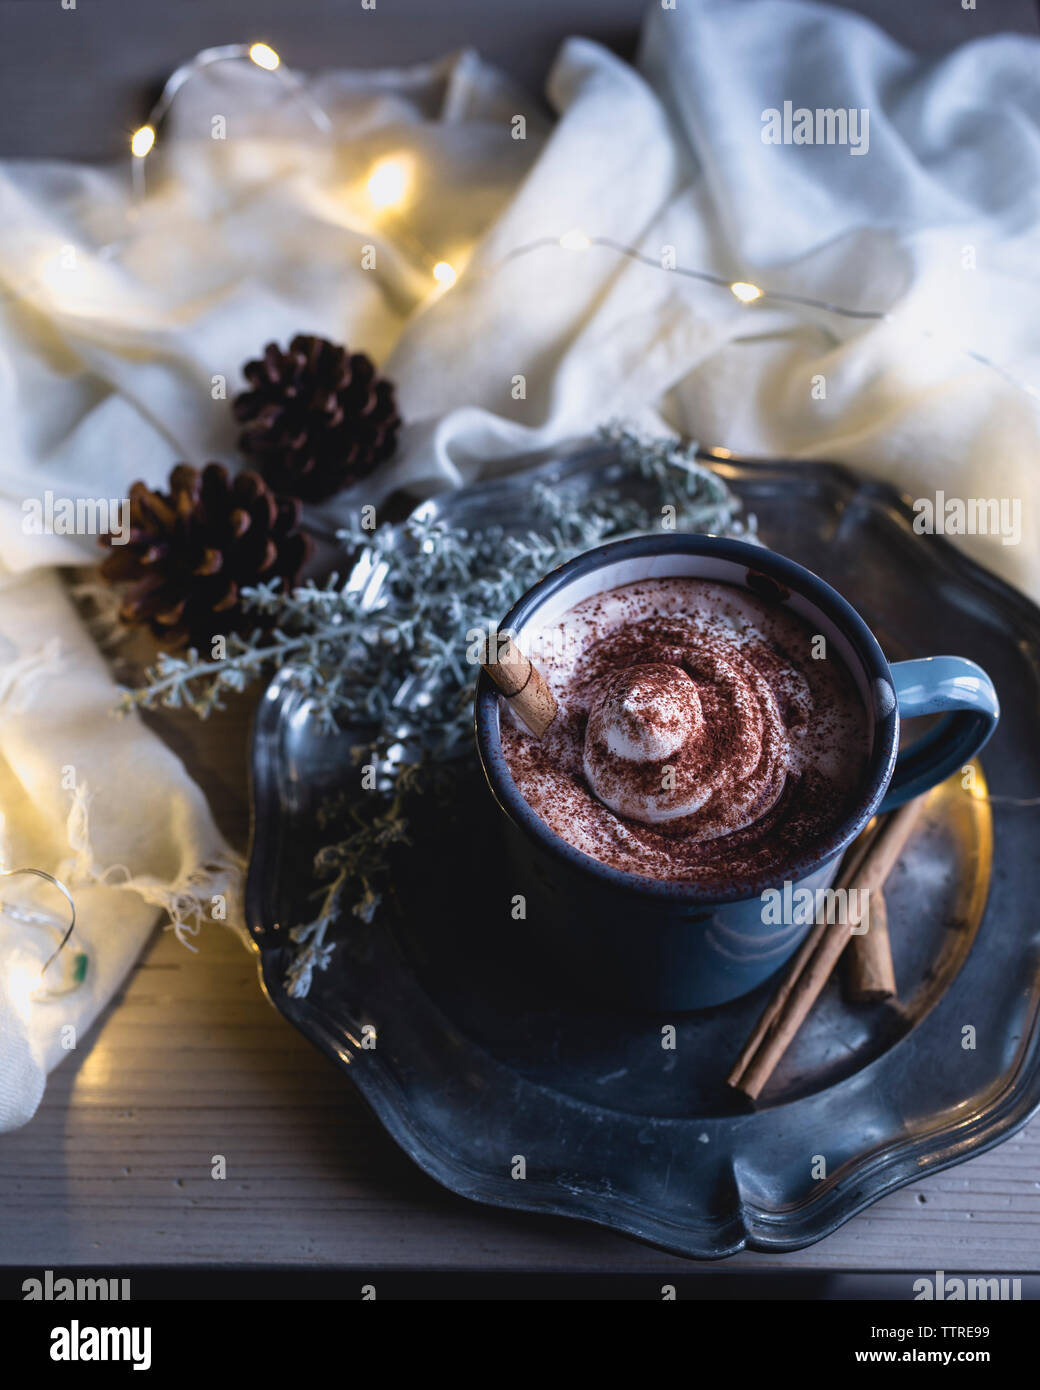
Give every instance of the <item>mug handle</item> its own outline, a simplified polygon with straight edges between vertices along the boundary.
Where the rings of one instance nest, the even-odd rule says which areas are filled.
[[[996,728],[1000,713],[998,696],[988,675],[975,662],[959,657],[941,656],[893,663],[891,669],[895,694],[901,720],[940,713],[945,716],[929,731],[899,753],[891,782],[879,812],[890,811],[938,784],[969,761],[981,749]]]

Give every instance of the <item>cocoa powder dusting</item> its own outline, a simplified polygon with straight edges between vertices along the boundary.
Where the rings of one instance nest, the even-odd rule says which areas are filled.
[[[560,704],[556,721],[540,742],[502,710],[503,750],[511,773],[524,798],[554,832],[605,864],[646,876],[723,888],[734,880],[769,875],[808,851],[844,818],[861,785],[868,754],[868,717],[848,671],[835,652],[814,660],[813,632],[796,614],[735,586],[679,578],[641,581],[592,597],[569,611],[553,629],[537,635],[533,654]]]

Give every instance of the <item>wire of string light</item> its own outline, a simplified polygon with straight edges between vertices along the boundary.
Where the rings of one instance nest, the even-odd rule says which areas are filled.
[[[300,103],[318,130],[325,135],[332,133],[332,123],[326,111],[314,100],[306,83],[292,70],[283,65],[279,55],[268,43],[257,42],[250,44],[221,45],[202,50],[175,70],[167,80],[145,123],[133,132],[130,143],[134,192],[139,201],[145,194],[145,161],[155,146],[158,131],[179,92],[196,74],[216,64],[232,61],[248,61],[273,75]]]

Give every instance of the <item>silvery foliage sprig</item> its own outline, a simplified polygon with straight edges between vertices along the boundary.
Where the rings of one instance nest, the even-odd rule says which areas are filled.
[[[490,634],[519,595],[555,566],[611,537],[660,528],[666,514],[677,529],[732,534],[754,532],[754,518],[740,519],[740,504],[721,479],[695,461],[696,447],[668,439],[646,439],[616,425],[605,432],[625,466],[644,480],[643,501],[612,490],[576,507],[561,490],[536,482],[529,493],[537,525],[519,533],[497,526],[467,532],[429,514],[368,532],[355,520],[338,537],[370,575],[385,570],[374,605],[362,607],[360,589],[344,584],[336,574],[283,594],[274,583],[243,590],[243,607],[263,621],[252,634],[228,636],[225,655],[208,661],[192,650],[185,656],[162,655],[141,689],[126,692],[129,705],[187,707],[202,717],[223,706],[224,697],[289,663],[325,730],[348,728],[357,732],[356,759],[379,770],[376,789],[346,794],[328,818],[342,836],[315,855],[320,903],[316,917],[289,933],[298,946],[286,983],[294,996],[306,995],[315,970],[327,967],[334,945],[326,937],[335,920],[348,909],[367,922],[376,913],[397,847],[408,843],[408,806],[415,794],[442,784],[453,760],[472,744],[472,702],[478,667],[466,659],[475,629]]]

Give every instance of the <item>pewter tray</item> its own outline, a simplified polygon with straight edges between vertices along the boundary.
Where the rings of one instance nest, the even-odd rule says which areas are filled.
[[[720,1257],[741,1249],[792,1250],[820,1239],[884,1193],[1006,1139],[1040,1104],[1040,928],[1035,920],[1038,810],[993,804],[953,780],[932,794],[923,822],[886,889],[900,997],[899,1005],[847,1005],[832,981],[754,1110],[725,1087],[724,1076],[770,992],[768,988],[712,1011],[666,1016],[607,1012],[554,992],[502,904],[496,817],[476,781],[450,831],[432,822],[414,852],[414,869],[372,925],[350,918],[339,924],[332,961],[302,1000],[286,995],[287,928],[310,917],[316,810],[346,776],[356,777],[347,737],[321,735],[308,715],[308,699],[287,668],[271,683],[258,711],[253,752],[254,820],[246,905],[265,989],[280,1012],[345,1068],[391,1135],[422,1168],[455,1192],[489,1204],[591,1220],[689,1257]],[[985,752],[985,773],[994,796],[1025,798],[1040,794],[1040,610],[937,538],[916,536],[909,506],[892,491],[835,466],[751,461],[709,451],[703,454],[757,515],[761,540],[823,575],[856,605],[892,659],[951,652],[976,659],[991,673],[1003,704],[1002,724]],[[530,473],[423,504],[457,524],[527,526]],[[621,472],[608,447],[598,446],[543,465],[539,474],[592,505]],[[360,1047],[366,1024],[376,1029],[376,1049]],[[661,1047],[666,1023],[676,1028],[676,1048]],[[527,1176],[512,1177],[522,1154]]]

